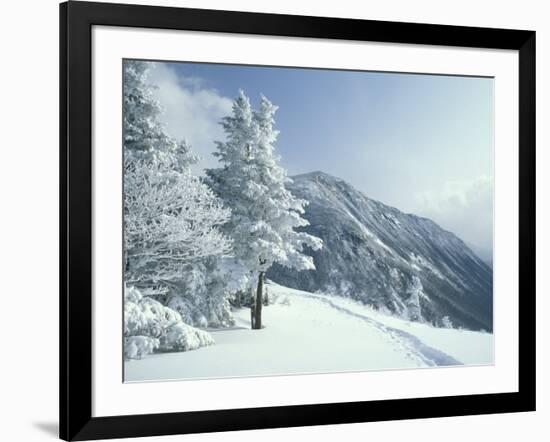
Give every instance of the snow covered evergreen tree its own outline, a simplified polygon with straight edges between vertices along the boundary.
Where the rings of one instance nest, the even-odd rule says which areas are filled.
[[[422,314],[421,303],[421,298],[426,299],[426,296],[423,291],[423,287],[421,281],[418,276],[413,276],[407,288],[406,292],[408,296],[406,300],[406,304],[408,311],[408,318],[412,321],[423,322]]]
[[[443,328],[447,328],[452,329],[453,327],[452,321],[450,320],[449,316],[443,316],[441,320],[441,325]]]
[[[207,183],[232,211],[230,220],[222,229],[233,238],[233,253],[236,263],[241,266],[249,277],[249,288],[256,286],[251,316],[252,328],[257,329],[262,327],[261,319],[264,276],[272,264],[276,263],[299,270],[310,270],[315,269],[312,257],[303,254],[305,245],[315,250],[322,247],[322,240],[297,229],[309,224],[302,216],[307,201],[295,198],[285,186],[291,182],[283,168],[279,165],[279,158],[275,153],[275,144],[278,134],[274,127],[274,114],[278,108],[262,95],[259,110],[253,111],[249,100],[241,90],[239,96],[234,102],[232,115],[224,118],[222,124],[227,137],[225,142],[217,142],[216,155],[221,163],[220,167],[206,170]]]
[[[151,63],[134,60],[126,60],[123,66],[123,115],[124,137],[124,150],[125,158],[132,160],[138,159],[149,160],[153,158],[160,160],[167,155],[178,159],[180,168],[184,169],[197,161],[197,157],[191,153],[191,148],[185,140],[177,141],[167,133],[160,119],[163,109],[154,96],[155,85],[150,83],[149,76]]]

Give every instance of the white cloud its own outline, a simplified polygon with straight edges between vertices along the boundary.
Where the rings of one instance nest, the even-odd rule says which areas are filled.
[[[493,177],[481,176],[473,180],[448,182],[439,190],[421,193],[417,195],[418,211],[419,213],[432,219],[446,229],[451,231],[465,241],[484,259],[490,259],[493,247]]]
[[[226,138],[219,123],[222,117],[231,113],[232,100],[223,96],[216,90],[208,87],[202,79],[194,77],[185,77],[179,76],[174,69],[163,63],[155,63],[155,67],[151,70],[150,81],[158,86],[155,95],[162,105],[165,111],[161,118],[166,125],[168,133],[178,139],[187,139],[191,144],[195,153],[201,156],[201,160],[196,167],[197,172],[206,167],[213,167],[217,166],[217,160],[211,155],[215,148],[214,141]]]

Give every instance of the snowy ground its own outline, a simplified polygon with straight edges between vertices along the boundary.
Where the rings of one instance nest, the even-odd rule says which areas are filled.
[[[244,309],[235,312],[236,326],[230,329],[210,330],[215,340],[215,345],[188,352],[156,354],[125,363],[125,381],[134,381],[231,377],[304,373],[355,371],[443,366],[492,364],[493,360],[493,334],[437,328],[384,315],[356,302],[339,297],[315,294],[287,288],[270,283],[267,288],[273,304],[263,310],[264,330],[250,330],[250,310]]]

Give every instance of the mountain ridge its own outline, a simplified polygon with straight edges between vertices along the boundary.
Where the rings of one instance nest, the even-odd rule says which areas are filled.
[[[296,196],[309,202],[303,215],[311,224],[303,230],[324,240],[325,246],[321,251],[306,250],[314,259],[317,270],[298,272],[275,264],[267,275],[273,281],[301,290],[336,293],[359,300],[364,303],[414,321],[427,322],[440,326],[454,325],[475,330],[492,330],[492,270],[465,242],[453,233],[442,228],[431,219],[404,212],[368,197],[345,181],[320,170],[293,176],[288,188]]]

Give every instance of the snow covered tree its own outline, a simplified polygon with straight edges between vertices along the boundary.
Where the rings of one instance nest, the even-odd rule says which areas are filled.
[[[206,185],[188,171],[180,171],[165,158],[162,162],[157,159],[148,160],[136,160],[127,165],[124,178],[125,235],[126,269],[125,279],[128,284],[168,285],[175,280],[182,279],[185,266],[204,258],[229,254],[231,242],[221,231],[220,227],[228,221],[230,212]]]
[[[420,279],[416,276],[413,275],[407,288],[406,292],[409,297],[404,301],[407,307],[408,313],[408,318],[413,321],[423,322],[420,300],[422,298],[426,299],[426,296],[423,291],[423,286]]]
[[[265,273],[274,262],[298,270],[310,270],[315,269],[312,257],[303,254],[304,245],[316,250],[322,247],[322,240],[297,229],[308,225],[308,221],[301,217],[307,202],[294,197],[284,185],[292,182],[279,163],[279,158],[275,153],[275,144],[278,134],[274,127],[274,114],[278,108],[262,95],[259,110],[253,111],[249,100],[241,90],[240,95],[234,102],[232,115],[224,118],[221,122],[227,137],[225,142],[217,142],[217,150],[214,154],[221,164],[219,168],[206,170],[207,182],[211,188],[231,209],[231,220],[222,227],[233,240],[233,255],[237,264],[247,271],[249,279],[249,289],[256,285],[251,315],[252,329],[262,328],[262,299]]]
[[[197,157],[192,154],[190,147],[185,141],[177,141],[167,133],[160,119],[163,110],[159,102],[153,97],[156,86],[149,82],[150,69],[155,63],[133,60],[126,60],[123,66],[123,110],[124,150],[125,158],[147,160],[154,158],[161,160],[164,155],[177,156],[180,168],[185,168],[197,161]]]
[[[441,324],[443,328],[447,328],[452,329],[453,327],[452,321],[450,320],[449,316],[443,316],[441,319]]]
[[[127,284],[138,287],[142,295],[153,296],[164,304],[174,304],[186,323],[201,325],[209,323],[227,323],[231,320],[223,290],[213,293],[206,291],[206,286],[211,286],[216,274],[207,263],[214,262],[230,252],[231,240],[220,231],[220,226],[227,221],[230,212],[203,182],[191,173],[191,166],[198,158],[192,154],[191,147],[184,141],[178,141],[168,134],[161,120],[163,109],[154,94],[156,86],[150,83],[149,73],[155,64],[141,61],[125,61],[123,66],[124,84],[124,190],[125,253],[126,257],[125,278]],[[140,338],[135,341],[149,350],[153,341]]]

